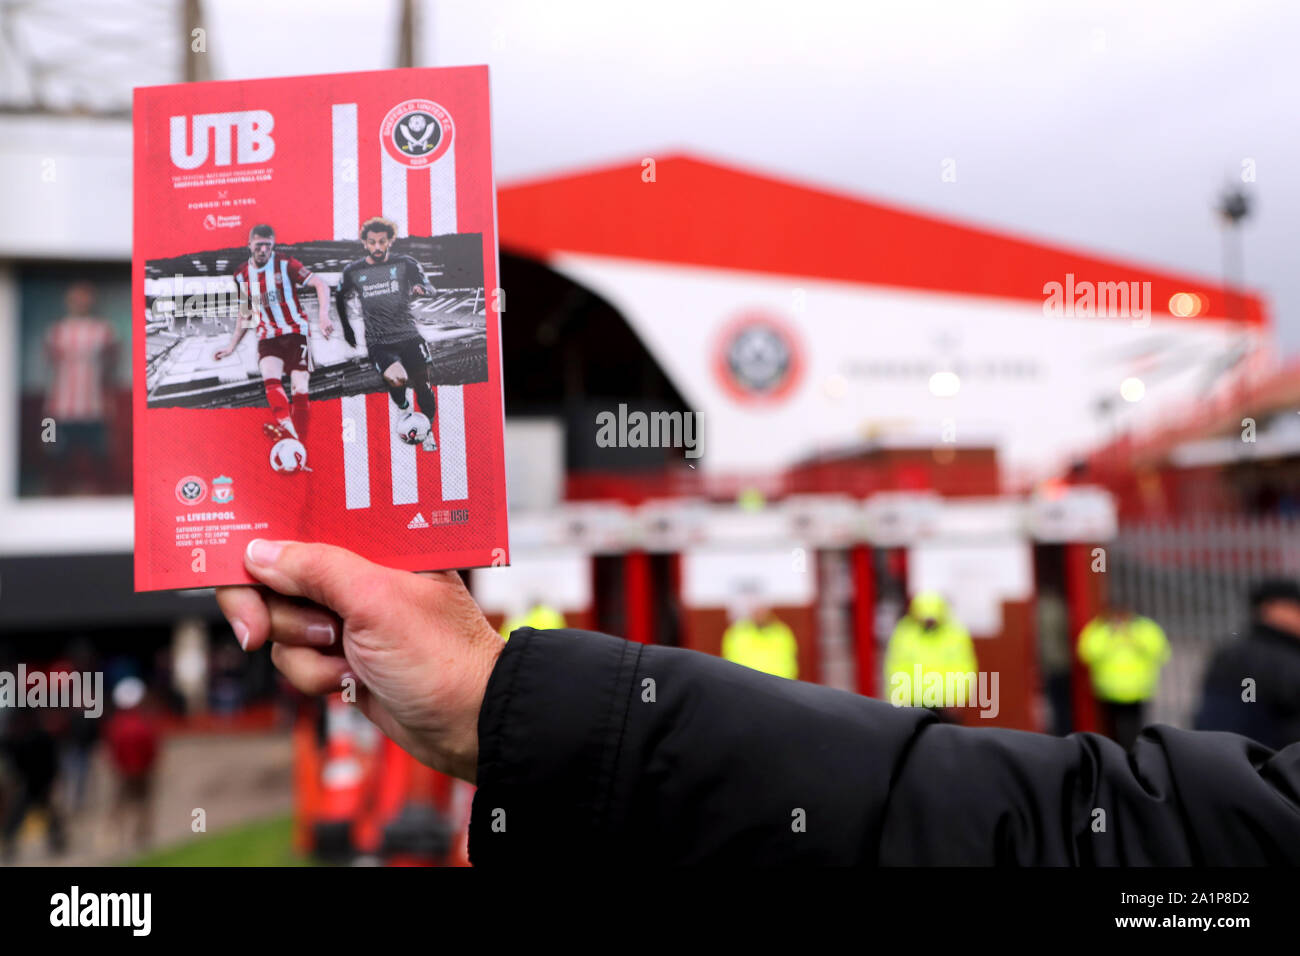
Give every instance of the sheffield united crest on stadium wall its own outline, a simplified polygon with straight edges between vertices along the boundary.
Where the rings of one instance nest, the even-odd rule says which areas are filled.
[[[388,154],[405,165],[418,168],[429,165],[444,155],[452,143],[454,127],[449,113],[439,104],[423,99],[405,100],[391,109],[385,117],[380,130],[381,140]]]
[[[743,315],[726,326],[718,340],[715,368],[723,384],[734,397],[748,401],[769,401],[782,399],[792,390],[802,373],[802,355],[795,334],[784,322],[766,313],[751,312]]]

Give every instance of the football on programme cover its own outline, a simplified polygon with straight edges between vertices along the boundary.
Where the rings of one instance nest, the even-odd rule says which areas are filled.
[[[422,571],[508,563],[497,245],[486,67],[457,67],[177,85],[137,89],[134,104],[134,445],[135,573],[138,591],[247,583],[242,554],[251,538],[335,543],[391,567]]]

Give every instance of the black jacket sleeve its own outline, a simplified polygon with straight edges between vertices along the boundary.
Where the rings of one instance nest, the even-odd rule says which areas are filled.
[[[1300,744],[1275,752],[1240,736],[1149,726],[1129,754],[1107,739],[1088,733],[1062,738],[1017,731],[944,725],[930,714],[819,686],[770,676],[697,652],[636,644],[592,632],[515,630],[492,672],[479,719],[478,789],[473,807],[468,848],[474,865],[621,862],[759,864],[937,864],[1156,865],[1300,863]]]

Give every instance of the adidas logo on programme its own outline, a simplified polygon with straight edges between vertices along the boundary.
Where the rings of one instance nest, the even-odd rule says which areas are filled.
[[[422,513],[417,512],[414,518],[408,523],[407,529],[426,528],[430,526],[424,517]]]

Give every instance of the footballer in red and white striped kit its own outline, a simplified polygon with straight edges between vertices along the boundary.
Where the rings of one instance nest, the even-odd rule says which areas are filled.
[[[58,424],[57,440],[48,444],[49,453],[62,464],[49,472],[50,490],[56,493],[81,492],[102,493],[106,462],[110,455],[113,381],[117,362],[118,339],[110,322],[94,313],[95,290],[88,282],[78,282],[69,288],[65,297],[69,313],[49,327],[44,343],[49,372],[44,414]]]
[[[311,361],[308,344],[309,323],[296,289],[309,284],[316,293],[318,326],[327,339],[334,331],[329,315],[330,290],[326,280],[315,275],[293,256],[278,256],[275,251],[275,235],[271,226],[259,223],[249,231],[250,258],[237,269],[234,276],[239,291],[240,317],[230,344],[214,354],[218,362],[232,355],[245,333],[251,328],[256,330],[258,341],[258,367],[263,377],[272,421],[263,425],[267,435],[273,442],[289,437],[305,442],[308,420]],[[283,373],[289,371],[292,402],[283,385]]]

